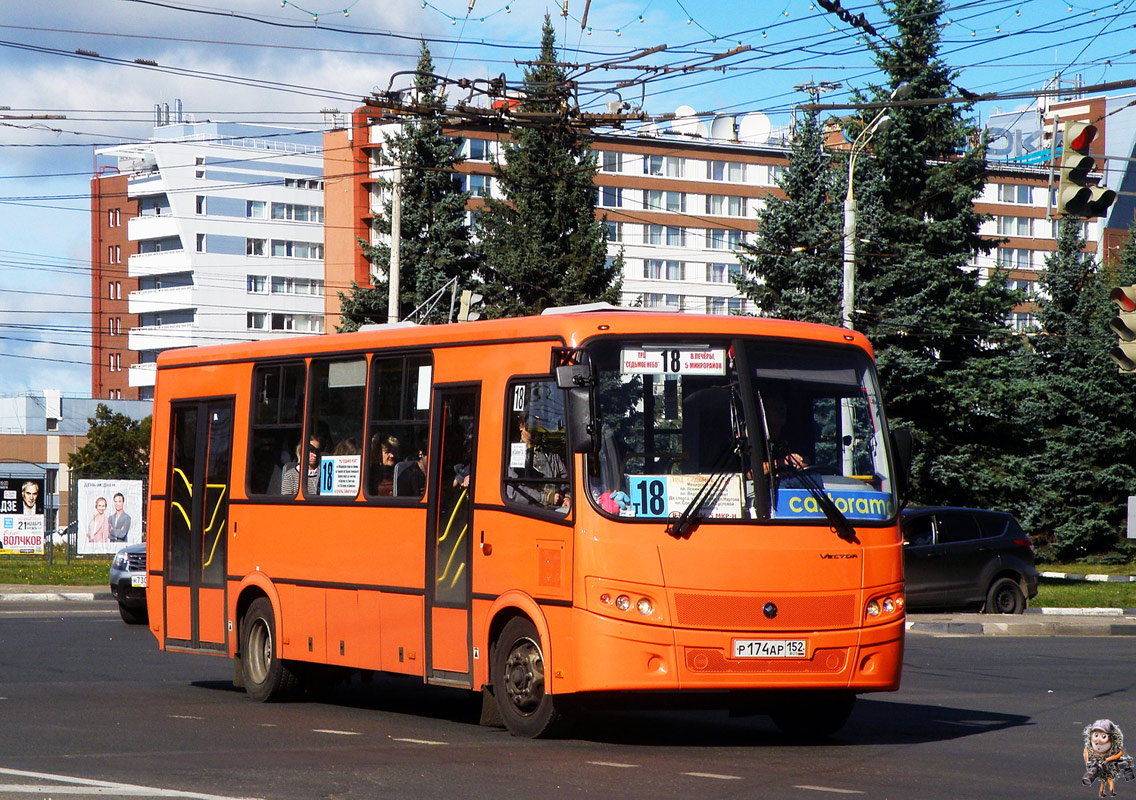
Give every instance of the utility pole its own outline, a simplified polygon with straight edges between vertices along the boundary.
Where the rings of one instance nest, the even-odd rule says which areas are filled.
[[[395,323],[399,321],[400,267],[401,219],[401,166],[394,168],[392,179],[391,243],[391,250],[389,272],[388,323]]]

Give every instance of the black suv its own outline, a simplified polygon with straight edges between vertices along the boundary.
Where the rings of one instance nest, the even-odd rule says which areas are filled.
[[[1032,542],[1010,513],[979,509],[949,507],[927,507],[904,510],[902,520],[907,608],[914,610],[973,608],[1000,614],[1023,613],[1028,599],[1036,596],[1038,584]]]

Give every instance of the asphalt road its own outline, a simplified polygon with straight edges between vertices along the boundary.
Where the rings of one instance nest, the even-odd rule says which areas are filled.
[[[1099,716],[1136,727],[1132,638],[1126,637],[1006,637],[909,634],[903,687],[898,693],[861,698],[846,729],[829,741],[788,741],[763,717],[732,719],[719,712],[599,712],[586,719],[568,739],[528,742],[476,724],[476,705],[460,692],[429,689],[407,679],[354,682],[318,700],[268,705],[254,703],[232,688],[230,663],[220,658],[159,652],[147,628],[123,625],[112,603],[19,604],[0,607],[0,798],[73,797],[320,798],[488,798],[583,796],[610,798],[793,798],[849,795],[875,798],[1094,797],[1096,791],[1081,786],[1081,728]],[[1117,794],[1136,793],[1136,784],[1121,785]]]

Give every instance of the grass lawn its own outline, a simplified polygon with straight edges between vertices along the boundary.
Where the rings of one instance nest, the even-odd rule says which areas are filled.
[[[96,585],[108,586],[111,556],[87,556],[80,558],[73,556],[69,565],[63,547],[58,547],[53,554],[54,564],[49,564],[45,556],[0,556],[0,584],[85,586]]]

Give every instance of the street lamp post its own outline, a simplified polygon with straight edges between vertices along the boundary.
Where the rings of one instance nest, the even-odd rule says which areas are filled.
[[[872,120],[853,141],[849,151],[847,191],[844,203],[844,229],[843,284],[841,314],[841,323],[843,327],[850,329],[854,328],[853,319],[856,261],[855,243],[856,237],[857,210],[853,187],[854,169],[856,158],[867,145],[875,133],[887,130],[893,121],[886,108],[880,110]],[[905,82],[898,85],[890,95],[889,100],[902,100],[911,92],[911,85]]]

